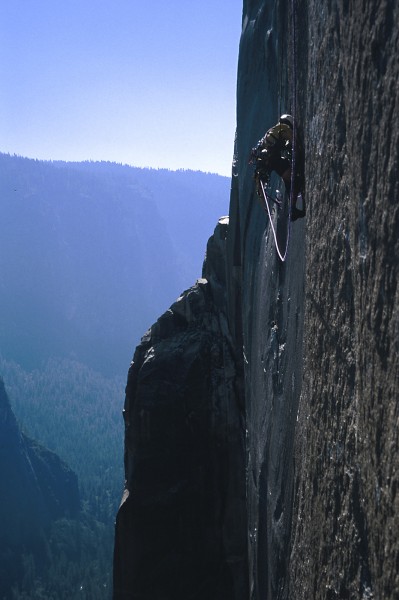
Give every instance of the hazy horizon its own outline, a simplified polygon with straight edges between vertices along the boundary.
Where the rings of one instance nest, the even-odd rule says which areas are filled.
[[[182,0],[175,0],[167,4],[159,0],[152,4],[150,14],[147,7],[133,0],[108,1],[74,0],[58,5],[48,0],[27,4],[19,0],[5,0],[0,27],[2,41],[0,67],[3,84],[0,93],[0,131],[2,152],[39,160],[88,161],[109,161],[145,168],[186,169],[230,176],[235,132],[236,80],[239,39],[241,30],[242,0],[213,2],[206,0],[194,9]]]
[[[105,163],[135,169],[161,171],[169,171],[174,173],[181,172],[186,172],[201,173],[205,175],[213,175],[230,179],[231,174],[225,175],[212,171],[203,171],[199,169],[189,168],[171,168],[159,166],[159,167],[150,165],[142,166],[137,165],[124,162],[104,159],[90,159],[92,158],[77,160],[69,160],[53,158],[44,159],[33,156],[28,156],[13,152],[4,151],[0,149],[0,155],[41,162],[46,163],[65,163],[72,166],[75,163]]]

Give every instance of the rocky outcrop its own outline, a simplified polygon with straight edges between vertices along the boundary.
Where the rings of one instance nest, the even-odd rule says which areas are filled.
[[[18,574],[19,562],[22,551],[36,552],[42,545],[41,537],[53,520],[66,516],[73,517],[78,513],[80,506],[77,477],[59,457],[32,440],[21,432],[11,408],[2,380],[0,378],[0,537],[1,541],[0,558],[0,595],[8,597],[9,587]]]
[[[225,249],[228,221],[221,219],[209,243],[202,279],[180,297],[146,334],[137,348],[128,376],[124,416],[126,429],[125,440],[126,491],[117,518],[114,568],[115,578],[114,598],[171,598],[185,600],[192,598],[242,598],[246,594],[247,584],[244,436],[242,393],[237,384],[240,365],[229,329],[226,314]]]
[[[399,59],[398,7],[392,2],[361,1],[315,2],[267,0],[244,1],[237,88],[237,127],[228,231],[225,246],[225,276],[200,282],[160,319],[139,346],[129,374],[126,402],[126,456],[127,490],[118,518],[116,553],[116,598],[172,598],[278,600],[399,598],[398,490],[398,316],[399,223],[398,192],[399,126],[397,122]],[[247,159],[251,148],[282,112],[294,112],[305,143],[307,218],[291,225],[287,261],[278,260],[267,216],[258,203]],[[218,578],[199,578],[181,556],[193,557],[199,530],[193,531],[180,490],[187,480],[186,465],[176,462],[179,441],[193,474],[201,456],[209,457],[209,464],[220,464],[207,445],[228,414],[234,435],[222,437],[234,477],[215,485],[214,466],[198,484],[196,498],[208,491],[207,504],[212,514],[220,498],[229,506],[237,533],[246,524],[248,534],[234,537],[242,542],[236,573],[241,586],[229,587]],[[152,524],[156,514],[158,532],[171,523],[179,574],[171,588],[152,572],[158,588],[141,588],[139,565],[159,564],[172,553],[158,543],[155,530],[144,551],[139,526]],[[172,410],[190,396],[206,411],[196,421],[200,435],[192,437],[191,421]],[[212,557],[213,540],[222,539],[219,521],[208,521],[208,537],[196,559],[197,567]],[[275,214],[273,219],[281,239],[288,238],[287,221]],[[228,339],[223,361],[205,349]],[[163,520],[157,503],[161,498],[175,518]],[[179,465],[160,495],[158,488],[173,464]],[[227,546],[221,544],[220,565],[228,560]],[[201,513],[202,532],[210,512]],[[193,351],[201,376],[193,368]],[[248,587],[244,589],[246,554]],[[184,597],[182,585],[191,591]],[[242,489],[245,476],[246,503]]]

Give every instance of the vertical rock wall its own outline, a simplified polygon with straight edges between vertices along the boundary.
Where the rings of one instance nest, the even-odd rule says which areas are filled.
[[[287,258],[284,263],[278,258],[268,216],[255,191],[252,168],[247,164],[250,151],[267,129],[274,125],[282,113],[293,112],[292,73],[290,38],[291,25],[289,6],[286,2],[253,1],[244,3],[243,22],[238,68],[236,157],[233,168],[233,186],[230,209],[229,260],[232,267],[229,271],[231,289],[228,297],[238,299],[230,311],[232,322],[240,323],[242,340],[237,336],[237,344],[242,344],[245,375],[245,395],[247,438],[247,495],[250,585],[247,596],[256,599],[277,598],[280,590],[285,587],[290,544],[294,481],[293,443],[302,378],[302,351],[305,274],[305,240],[306,224],[304,220],[290,224],[285,213],[280,214],[273,208],[273,220],[282,254],[289,238]],[[272,182],[274,187],[284,191],[284,183],[276,178]]]
[[[127,488],[117,521],[115,553],[115,599],[291,600],[392,599],[399,597],[398,486],[398,253],[398,80],[398,7],[393,0],[354,0],[320,1],[245,0],[237,83],[237,124],[229,222],[221,222],[210,242],[203,280],[186,293],[152,327],[137,350],[129,374],[125,406]],[[291,225],[286,263],[278,259],[268,218],[255,193],[249,158],[250,149],[283,112],[294,112],[294,82],[296,86],[296,120],[305,143],[307,218]],[[288,234],[287,218],[273,210],[273,220],[283,247]],[[292,18],[293,6],[296,10],[295,29]],[[277,178],[272,186],[282,188]]]
[[[390,599],[399,597],[399,550],[398,445],[399,323],[398,319],[399,219],[398,192],[399,126],[398,122],[399,62],[399,8],[397,2],[354,1],[308,2],[309,40],[307,54],[300,57],[308,62],[306,90],[302,107],[307,151],[307,190],[309,201],[306,243],[307,251],[304,383],[296,438],[298,471],[296,477],[297,492],[291,568],[291,597],[325,599],[361,598]]]
[[[398,436],[398,240],[399,224],[398,187],[399,129],[397,120],[399,67],[398,50],[398,5],[392,1],[287,2],[254,0],[244,3],[237,90],[237,133],[228,240],[231,316],[244,357],[248,479],[247,477],[250,597],[258,599],[293,598],[395,598],[399,596],[398,569]],[[294,111],[292,93],[295,74],[296,116],[306,147],[306,194],[309,208],[306,221],[293,224],[286,264],[277,259],[268,222],[257,204],[247,160],[250,148],[281,113]],[[292,7],[296,7],[296,43],[293,55]]]

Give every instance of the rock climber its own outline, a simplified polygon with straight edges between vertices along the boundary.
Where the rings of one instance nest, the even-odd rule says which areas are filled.
[[[254,176],[259,197],[263,200],[263,194],[261,183],[268,185],[273,170],[283,179],[287,193],[290,197],[291,184],[292,145],[293,141],[294,121],[292,116],[284,113],[280,118],[278,123],[267,131],[265,135],[261,138],[256,147],[252,149],[250,162],[256,166]],[[293,181],[294,187],[292,196],[291,217],[292,222],[305,216],[306,212],[304,193],[304,154],[302,145],[296,129],[295,134],[295,172]],[[297,203],[300,196],[302,200],[302,209],[297,208]]]

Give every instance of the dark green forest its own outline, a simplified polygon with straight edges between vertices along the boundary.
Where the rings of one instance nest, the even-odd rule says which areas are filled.
[[[48,531],[44,529],[34,545],[24,549],[13,560],[14,577],[12,585],[2,600],[92,600],[96,599],[105,600],[111,598],[112,580],[112,557],[113,529],[97,521],[84,510],[78,519],[61,519],[54,522]]]
[[[25,433],[56,453],[78,475],[81,509],[79,515],[55,520],[32,541],[20,548],[3,549],[0,572],[6,572],[12,585],[2,600],[75,600],[109,600],[111,593],[114,520],[123,489],[123,425],[122,412],[127,371],[136,345],[147,329],[177,297],[200,276],[207,241],[219,217],[227,212],[230,182],[227,178],[198,172],[140,169],[108,163],[79,163],[45,162],[0,154],[0,370],[16,419]]]
[[[99,521],[106,523],[113,520],[123,489],[123,431],[122,410],[124,394],[124,381],[117,377],[110,379],[75,361],[50,359],[42,369],[26,372],[18,364],[0,358],[0,371],[7,384],[7,391],[15,414],[20,425],[29,435],[60,456],[78,475],[81,498],[84,508]]]

